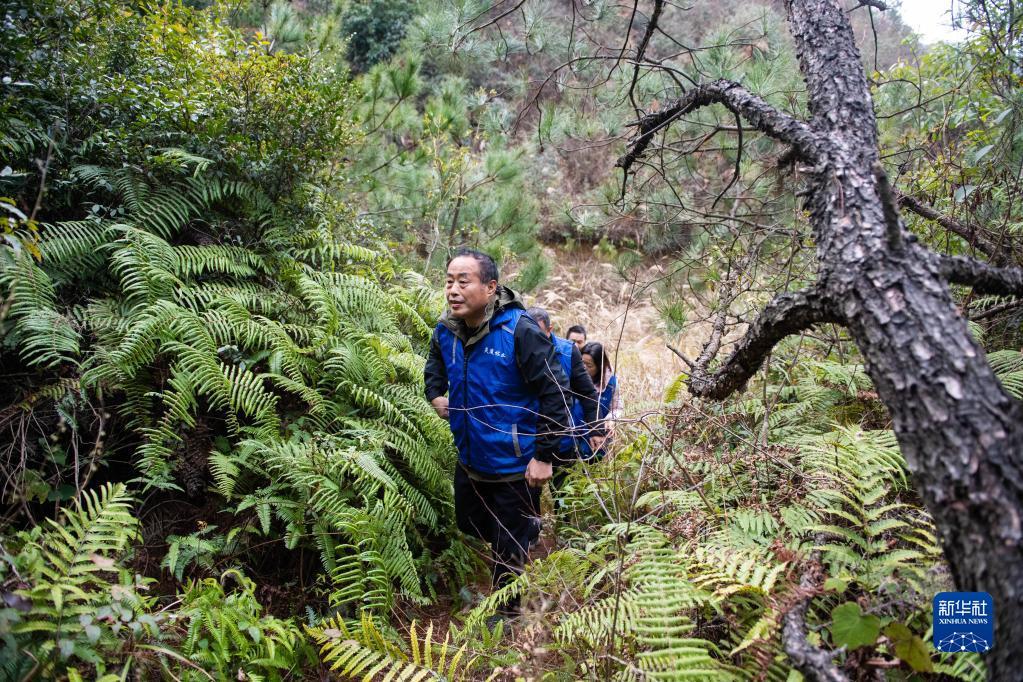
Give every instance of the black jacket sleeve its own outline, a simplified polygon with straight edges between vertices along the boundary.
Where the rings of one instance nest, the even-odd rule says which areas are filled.
[[[569,413],[562,387],[568,383],[556,355],[553,344],[529,316],[523,315],[518,321],[514,333],[516,360],[523,380],[529,389],[538,396],[540,405],[536,443],[535,459],[550,463],[558,451],[564,425],[569,424]]]
[[[597,423],[599,400],[597,391],[588,372],[583,364],[578,347],[573,344],[571,360],[571,367],[570,388],[574,397],[581,402],[583,409],[584,421],[590,428],[581,435],[587,436],[592,435],[603,435],[603,429]]]
[[[436,329],[431,338],[429,351],[424,370],[425,392],[427,400],[431,401],[435,398],[446,394],[449,387],[445,364],[442,359]]]

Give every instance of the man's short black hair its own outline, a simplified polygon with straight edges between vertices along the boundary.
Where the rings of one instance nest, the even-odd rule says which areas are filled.
[[[551,329],[551,323],[550,316],[544,308],[537,306],[533,306],[526,310],[527,314],[535,321],[539,323],[541,320],[547,329]]]
[[[466,247],[460,247],[450,256],[446,264],[446,268],[456,258],[467,256],[473,258],[478,264],[480,272],[480,281],[485,284],[491,281],[499,281],[499,273],[498,268],[493,258],[487,254],[480,251]]]
[[[569,327],[566,333],[566,336],[575,333],[581,333],[585,339],[587,336],[586,328],[581,325],[574,325]]]

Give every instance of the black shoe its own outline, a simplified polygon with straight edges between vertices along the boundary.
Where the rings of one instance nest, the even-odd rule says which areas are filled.
[[[527,545],[527,552],[532,550],[538,543],[542,529],[542,520],[538,517],[534,517],[530,519],[533,526]]]
[[[504,634],[508,633],[511,627],[517,620],[521,614],[521,607],[517,598],[511,603],[505,604],[497,608],[495,612],[484,621],[491,632],[500,623],[504,623]]]
[[[502,631],[502,636],[507,635],[509,628],[509,615],[500,612],[496,612],[485,619],[485,626],[490,633],[493,633],[500,627]]]

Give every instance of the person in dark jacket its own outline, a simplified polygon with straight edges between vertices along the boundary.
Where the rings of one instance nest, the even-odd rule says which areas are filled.
[[[581,351],[587,340],[587,333],[585,327],[577,324],[569,327],[566,333],[566,338],[577,346]]]
[[[568,384],[564,387],[566,404],[569,409],[572,421],[561,440],[558,457],[554,462],[555,468],[572,464],[580,457],[580,453],[597,444],[599,430],[584,431],[579,428],[587,424],[597,424],[598,393],[583,362],[580,350],[575,343],[557,336],[553,333],[550,316],[544,308],[537,306],[527,308],[527,312],[553,343],[564,374],[568,377]],[[555,482],[564,476],[554,475]]]
[[[569,416],[562,394],[563,374],[552,343],[529,316],[515,292],[498,284],[498,270],[492,258],[480,252],[462,248],[448,262],[445,292],[449,308],[434,329],[425,370],[425,394],[440,416],[448,419],[459,456],[454,478],[455,512],[459,529],[490,544],[494,563],[492,584],[498,589],[522,569],[530,544],[539,534],[539,501],[541,486],[552,477],[552,461],[559,449],[561,425],[568,423]],[[518,607],[514,602],[506,606],[506,616]]]

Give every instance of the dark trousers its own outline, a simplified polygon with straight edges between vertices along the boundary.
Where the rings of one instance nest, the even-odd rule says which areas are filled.
[[[575,464],[580,460],[582,456],[577,446],[570,450],[561,452],[553,458],[553,474],[550,484],[552,494],[557,496],[565,479],[568,475]]]
[[[495,589],[500,588],[520,573],[527,557],[529,544],[539,535],[540,488],[530,488],[524,479],[507,482],[496,482],[472,480],[460,465],[456,465],[454,487],[456,522],[462,532],[477,537],[490,544],[493,562],[493,585]],[[514,609],[518,605],[516,600],[507,606]]]
[[[574,464],[579,460],[575,457],[571,457],[570,453],[563,453],[553,460],[553,473],[550,485],[552,494],[556,496]]]

